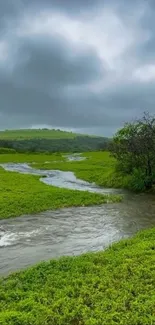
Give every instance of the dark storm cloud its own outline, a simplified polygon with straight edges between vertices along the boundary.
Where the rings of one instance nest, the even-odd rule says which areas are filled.
[[[92,113],[87,110],[88,103],[91,110],[93,109],[88,93],[88,98],[83,98],[82,91],[82,87],[88,82],[93,81],[101,77],[103,68],[100,61],[92,51],[83,51],[78,55],[72,56],[71,49],[66,47],[63,41],[58,41],[53,38],[51,43],[37,39],[33,40],[25,39],[23,47],[21,47],[18,53],[19,60],[10,74],[4,79],[4,74],[0,80],[0,95],[2,107],[5,107],[5,114],[12,114],[19,116],[25,115],[25,111],[29,115],[31,123],[49,123],[52,125],[69,126],[84,125],[90,122]],[[67,91],[71,86],[71,96],[74,91],[74,87],[81,87],[80,98],[75,95],[70,98]],[[85,117],[85,108],[87,113]],[[81,122],[81,114],[83,118]]]
[[[149,65],[155,66],[155,59],[154,55],[155,43],[154,32],[155,24],[152,9],[154,5],[152,1],[113,1],[95,1],[89,0],[85,1],[53,0],[36,0],[32,1],[20,0],[1,0],[0,5],[0,95],[1,102],[0,111],[0,128],[28,127],[32,125],[49,125],[59,127],[68,127],[81,129],[88,128],[100,133],[101,128],[109,135],[125,121],[130,119],[146,110],[154,113],[155,89],[155,72]]]
[[[46,4],[47,9],[52,7],[52,8],[59,11],[65,12],[70,15],[76,15],[82,12],[80,11],[82,10],[87,11],[90,9],[95,8],[98,3],[100,3],[100,1],[98,0],[97,1],[91,0],[84,0],[86,1],[80,0],[73,0],[75,1],[69,0],[55,0],[49,1],[51,0],[45,0],[44,2],[41,0],[34,0],[33,5],[34,7],[39,5],[42,9],[44,9]],[[26,0],[25,0],[25,4],[26,4]]]
[[[18,56],[25,58],[21,64],[17,65],[14,71],[13,76],[14,80],[16,80],[21,83],[31,85],[34,87],[42,87],[42,89],[50,89],[51,92],[54,87],[54,91],[58,91],[66,86],[84,84],[88,82],[101,77],[102,75],[103,68],[101,63],[94,52],[90,50],[84,51],[77,56],[77,55],[72,56],[72,51],[71,47],[66,48],[66,43],[62,40],[58,40],[53,37],[50,43],[42,39],[41,41],[37,39],[31,40],[26,39],[23,46],[20,50]]]

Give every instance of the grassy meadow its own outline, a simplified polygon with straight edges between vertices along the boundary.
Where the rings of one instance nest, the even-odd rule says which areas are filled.
[[[29,175],[25,175],[13,172],[8,172],[1,168],[0,169],[0,189],[1,193],[0,200],[0,219],[18,216],[25,214],[41,212],[50,209],[54,209],[73,206],[85,206],[98,204],[102,204],[107,202],[119,202],[122,198],[118,195],[104,195],[86,192],[63,189],[43,184],[39,180],[39,176]],[[96,184],[111,186],[112,183],[108,175],[113,172],[115,162],[111,158],[108,153],[99,152],[101,153],[90,153],[85,155],[88,159],[77,162],[68,162],[64,156],[60,154],[44,155],[46,154],[0,154],[0,163],[11,162],[26,162],[31,164],[35,168],[69,170],[75,172],[76,176],[82,179],[98,183]],[[104,180],[106,180],[104,185]]]
[[[3,325],[107,325],[155,325],[155,229],[142,231],[133,238],[125,240],[113,245],[104,252],[90,253],[76,257],[64,257],[60,259],[42,263],[19,273],[13,274],[6,278],[0,280],[0,324]]]

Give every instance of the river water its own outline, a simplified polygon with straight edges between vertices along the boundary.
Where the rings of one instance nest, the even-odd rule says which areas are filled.
[[[63,255],[76,255],[90,251],[97,251],[103,249],[119,239],[131,236],[140,229],[147,228],[155,226],[155,203],[154,196],[144,194],[140,195],[134,195],[124,192],[124,199],[122,203],[112,204],[106,204],[101,206],[89,207],[67,208],[54,211],[50,211],[34,215],[30,215],[4,220],[0,220],[0,274],[5,275],[13,271],[19,270],[41,261],[52,258],[56,258]],[[41,176],[41,180],[48,184],[58,186],[83,190],[88,190],[95,192],[110,192],[114,190],[102,189],[92,184],[76,179],[73,173],[68,173],[57,171],[41,171],[33,169],[26,164],[6,164],[2,166],[8,170],[36,174]],[[48,182],[46,180],[43,176],[47,176]],[[51,179],[55,180],[51,184]]]

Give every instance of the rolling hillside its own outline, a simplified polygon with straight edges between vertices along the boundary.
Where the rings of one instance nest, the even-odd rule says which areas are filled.
[[[80,136],[80,134],[59,130],[51,129],[21,129],[17,130],[10,130],[0,131],[0,139],[13,140],[17,140],[36,139],[72,139],[76,137],[76,136]]]
[[[95,151],[103,149],[107,149],[108,143],[109,143],[109,139],[102,137],[92,136],[63,131],[62,130],[36,129],[22,129],[18,130],[10,130],[0,131],[0,153],[4,153],[4,149],[8,151],[8,149],[14,150],[16,152],[50,152],[48,153],[55,152],[78,152],[91,151]]]

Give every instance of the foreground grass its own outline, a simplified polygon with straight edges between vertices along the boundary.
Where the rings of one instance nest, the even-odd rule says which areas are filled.
[[[42,263],[24,271],[12,275],[0,281],[0,324],[3,325],[100,325],[113,325],[117,324],[126,325],[155,325],[155,229],[145,231],[141,232],[131,239],[122,241],[114,245],[104,252],[90,253],[76,257],[67,257]]]
[[[107,203],[107,201],[112,202],[117,202],[121,200],[121,197],[113,195],[101,195],[93,193],[78,191],[63,189],[58,188],[46,185],[40,182],[38,176],[28,175],[23,175],[18,173],[12,172],[7,172],[0,168],[0,193],[1,191],[0,200],[0,219],[18,216],[25,214],[35,213],[43,211],[50,209],[54,209],[73,206],[84,206]]]

